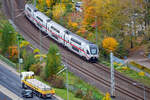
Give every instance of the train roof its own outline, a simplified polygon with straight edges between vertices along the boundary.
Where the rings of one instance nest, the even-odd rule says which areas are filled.
[[[33,10],[34,11],[38,11],[36,7],[35,7],[31,4],[26,4],[26,6],[27,6]]]
[[[50,21],[52,22],[50,24],[54,25],[56,28],[63,31],[67,34],[72,36],[82,41],[83,42],[90,44],[94,44],[93,43],[79,36],[74,33],[73,33],[64,27],[54,21]],[[58,27],[56,27],[56,26],[57,26]]]
[[[70,32],[72,31],[66,30],[67,33],[71,35],[77,39],[81,40],[81,41],[89,44],[93,44],[93,43],[79,36],[74,33]]]
[[[36,14],[36,16],[38,16],[44,20],[48,22],[52,21],[51,20],[50,18],[41,12],[39,11],[37,11]]]
[[[58,29],[59,30],[63,31],[67,29],[66,28],[59,24],[54,21],[52,21],[51,20],[50,25]]]

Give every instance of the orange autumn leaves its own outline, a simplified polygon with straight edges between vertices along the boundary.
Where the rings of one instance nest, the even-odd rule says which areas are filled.
[[[118,43],[115,39],[111,37],[109,37],[105,38],[102,42],[102,45],[104,49],[108,52],[110,52],[113,51],[111,52],[115,51],[116,47],[117,49]]]

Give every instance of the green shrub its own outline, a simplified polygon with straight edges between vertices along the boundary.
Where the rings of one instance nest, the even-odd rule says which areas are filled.
[[[42,66],[39,64],[32,64],[29,69],[29,70],[34,72],[35,74],[36,75],[40,75],[41,70]]]
[[[42,67],[41,69],[40,76],[45,82],[47,80],[45,76],[45,70],[44,72],[45,67]]]
[[[35,63],[35,59],[33,54],[28,54],[30,55],[26,55],[26,57],[24,59],[24,69],[27,71],[29,71],[30,66]]]
[[[78,89],[75,93],[75,97],[82,98],[83,97],[83,93],[81,89]]]
[[[125,58],[123,57],[128,56],[129,53],[128,52],[127,48],[122,44],[120,44],[115,52],[115,53],[117,56],[117,57],[121,58]],[[118,54],[119,54],[120,55],[118,55]]]
[[[82,100],[93,100],[92,97],[92,92],[90,91],[84,96],[83,96]]]
[[[63,78],[59,76],[55,76],[55,74],[53,77],[49,77],[47,80],[52,86],[53,87],[57,88],[61,88],[61,89],[65,87]]]

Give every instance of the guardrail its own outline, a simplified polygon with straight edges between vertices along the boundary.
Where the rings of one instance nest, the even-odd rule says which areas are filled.
[[[150,74],[150,69],[148,69],[148,68],[137,63],[133,61],[128,64],[130,64],[140,69],[145,71],[146,72]]]
[[[150,77],[150,69],[148,69],[148,68],[137,63],[133,61],[131,61],[128,65],[130,68],[138,72],[143,71],[144,71],[146,76]]]
[[[16,64],[12,62],[8,59],[1,55],[0,54],[0,59],[9,65],[16,69]]]

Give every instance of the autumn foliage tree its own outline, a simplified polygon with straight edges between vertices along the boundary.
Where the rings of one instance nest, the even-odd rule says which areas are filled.
[[[82,18],[83,18],[81,27],[83,27],[87,30],[86,34],[88,34],[92,32],[94,35],[95,27],[97,23],[98,33],[98,35],[102,37],[108,36],[112,36],[116,38],[121,38],[122,40],[122,34],[124,35],[126,34],[122,32],[126,30],[130,27],[126,27],[125,23],[130,23],[131,21],[131,17],[134,13],[134,11],[138,12],[142,9],[138,4],[139,0],[135,0],[133,4],[132,0],[124,0],[126,1],[119,0],[121,1],[115,0],[83,0],[83,14]],[[97,20],[96,18],[97,16]],[[96,23],[95,21],[96,19]]]
[[[58,19],[65,13],[66,8],[64,4],[61,4],[57,3],[57,4],[53,6],[53,11],[52,9],[53,17],[53,18]]]
[[[51,0],[46,0],[47,7],[50,8],[51,4],[50,6],[51,3]]]
[[[104,49],[108,52],[110,52],[113,51],[111,52],[115,51],[116,47],[117,49],[118,43],[119,42],[115,41],[117,40],[111,37],[109,37],[105,38],[102,42],[102,45]]]

